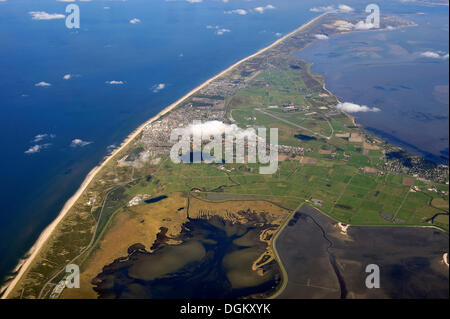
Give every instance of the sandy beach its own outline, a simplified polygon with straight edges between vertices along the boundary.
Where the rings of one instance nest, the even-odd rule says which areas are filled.
[[[28,256],[25,261],[21,260],[20,264],[15,268],[19,271],[12,281],[11,280],[1,299],[6,299],[29,268],[33,261],[38,255],[40,251],[55,229],[81,195],[87,188],[98,172],[106,165],[121,151],[126,147],[137,137],[144,127],[160,118],[175,108],[181,103],[212,82],[246,61],[255,57],[274,47],[293,35],[315,22],[328,13],[324,13],[313,19],[286,35],[282,37],[270,45],[247,57],[237,62],[228,68],[203,83],[164,109],[155,116],[148,120],[131,133],[122,143],[121,145],[105,158],[101,165],[97,166],[90,171],[76,192],[65,204],[55,220],[41,233],[38,239],[26,255]]]

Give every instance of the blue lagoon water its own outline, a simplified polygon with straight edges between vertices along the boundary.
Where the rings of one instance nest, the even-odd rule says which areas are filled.
[[[325,41],[317,41],[301,52],[297,56],[313,64],[312,71],[324,75],[327,88],[342,101],[380,108],[381,112],[354,113],[359,123],[368,130],[388,141],[413,153],[421,155],[434,161],[448,163],[449,149],[448,131],[449,127],[449,69],[448,48],[449,24],[448,7],[435,7],[411,5],[403,7],[401,18],[414,22],[419,26],[389,31],[351,33],[333,37]],[[425,52],[433,52],[432,57],[424,57]]]
[[[334,1],[316,0],[295,1],[291,0],[257,1],[231,0],[227,3],[217,0],[204,0],[200,3],[190,3],[186,1],[142,0],[76,2],[81,8],[81,29],[68,30],[63,19],[47,20],[33,20],[29,12],[64,13],[67,3],[50,0],[9,0],[0,4],[0,118],[0,175],[2,179],[0,186],[0,278],[7,275],[31,246],[45,227],[55,218],[65,202],[77,189],[87,173],[107,155],[109,146],[119,144],[132,130],[189,91],[228,66],[275,41],[279,36],[293,30],[319,14],[308,10],[312,7],[328,5]],[[420,73],[428,78],[435,78],[437,71],[448,70],[448,61],[417,61],[423,65]],[[429,95],[435,85],[449,85],[440,76],[425,87],[420,86],[424,81],[410,79],[415,83],[402,83],[414,92],[419,85],[424,93]],[[413,6],[394,1],[378,1],[383,8],[394,13],[412,10]],[[375,116],[381,116],[391,104],[366,102],[356,89],[348,98],[360,103],[375,104],[384,110]],[[389,133],[398,123],[387,122],[391,127],[383,127],[385,117],[378,118],[369,125]],[[326,73],[328,86],[340,96],[346,95],[331,83],[333,75],[342,71],[335,68]],[[437,105],[425,109],[423,113],[435,115],[448,114],[448,106],[441,111]],[[358,10],[363,10],[370,1],[350,0],[344,2]],[[251,9],[269,4],[277,8],[260,14]],[[249,13],[245,15],[223,13],[234,9],[245,9]],[[428,42],[424,47],[435,48],[435,41],[424,34],[423,40]],[[375,97],[380,90],[371,85],[364,89]],[[437,119],[435,128],[441,135],[440,128],[446,124]],[[316,70],[322,73],[329,67],[321,68],[318,62]],[[448,41],[439,49],[448,51]],[[421,11],[432,11],[436,8],[423,7]],[[117,81],[122,84],[110,85],[106,81]],[[43,81],[51,86],[35,86]],[[389,83],[383,83],[379,85],[390,89]],[[141,23],[129,23],[137,17]],[[311,61],[316,63],[314,54],[310,53]],[[226,29],[222,35],[217,34],[219,29]],[[445,29],[448,36],[448,16]],[[405,106],[401,112],[410,112]],[[407,137],[400,137],[413,144]],[[69,73],[70,79],[62,79]],[[41,140],[34,138],[41,134]],[[349,72],[354,68],[350,63]],[[378,77],[383,77],[380,69]],[[405,117],[408,122],[412,117]]]

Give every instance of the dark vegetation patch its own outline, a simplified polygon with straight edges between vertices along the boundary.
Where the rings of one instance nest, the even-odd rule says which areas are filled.
[[[317,140],[317,138],[312,136],[301,134],[297,134],[295,135],[294,136],[294,137],[303,141],[306,141]]]
[[[130,162],[134,161],[139,158],[140,153],[144,151],[144,148],[141,146],[139,146],[137,147],[131,151],[129,155],[127,156],[126,161],[130,161]]]
[[[344,209],[347,210],[352,210],[352,206],[343,204],[336,204],[335,207],[338,208]]]
[[[169,238],[170,237],[167,237],[168,228],[164,227],[160,227],[160,231],[157,235],[155,241],[151,247],[150,248],[151,250],[155,250],[165,243],[166,243]]]

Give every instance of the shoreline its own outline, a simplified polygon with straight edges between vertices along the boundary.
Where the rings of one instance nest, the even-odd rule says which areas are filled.
[[[66,202],[56,218],[43,230],[34,244],[25,255],[26,257],[20,259],[18,264],[15,268],[18,272],[10,282],[5,283],[7,286],[0,299],[7,299],[9,295],[26,272],[56,228],[89,185],[94,178],[110,161],[113,158],[130,144],[141,132],[146,126],[156,121],[174,109],[180,104],[203,88],[209,84],[245,62],[267,51],[281,43],[303,29],[307,27],[328,14],[324,13],[307,22],[274,42],[268,46],[257,51],[257,52],[242,59],[232,65],[211,78],[207,80],[162,110],[153,117],[146,121],[128,135],[122,142],[119,147],[114,150],[110,155],[106,156],[101,164],[94,167],[87,175],[76,192]]]
[[[323,211],[317,207],[312,205],[309,201],[305,201],[300,204],[287,219],[285,223],[279,228],[272,242],[272,248],[274,252],[274,256],[277,260],[281,270],[282,276],[282,282],[280,286],[268,299],[276,299],[282,294],[286,287],[288,282],[288,274],[285,268],[282,260],[276,247],[276,242],[279,236],[284,230],[297,211],[301,209],[305,204],[308,205],[322,214],[337,224],[340,229],[341,235],[347,236],[347,230],[350,226],[357,227],[404,227],[415,228],[434,229],[442,232],[447,233],[446,231],[434,225],[367,225],[347,224],[345,226],[339,221],[333,217]],[[448,253],[444,253],[442,257],[444,264],[449,268],[449,264],[447,258]]]
[[[438,155],[425,150],[417,146],[410,144],[405,140],[400,139],[393,136],[388,136],[371,131],[369,127],[365,126],[361,123],[358,123],[357,113],[348,113],[345,111],[340,111],[344,114],[350,119],[351,119],[354,125],[357,126],[373,136],[397,148],[401,149],[411,155],[419,157],[425,160],[430,161],[438,165],[450,166],[450,161]],[[326,79],[325,74],[318,71],[315,72],[311,70],[315,63],[316,62],[305,60],[305,57],[300,58],[309,64],[309,72],[320,75],[323,79],[323,89],[331,95],[334,96],[339,103],[346,102],[340,100],[336,93],[331,92],[326,86]],[[381,28],[379,29],[371,29],[358,32],[379,32],[389,30],[385,28]],[[393,28],[399,30],[405,28],[418,27],[418,24],[414,23],[413,25],[402,26]],[[348,31],[338,34],[340,36],[354,33],[354,31]],[[350,98],[346,101],[353,103],[361,103]]]
[[[283,231],[292,219],[296,213],[305,203],[306,202],[302,202],[288,217],[285,222],[276,233],[273,239],[272,244],[272,249],[274,253],[274,258],[277,259],[282,275],[282,282],[280,286],[275,292],[275,293],[268,297],[267,299],[276,299],[285,289],[287,285],[288,281],[288,274],[285,268],[276,246],[276,242],[278,238]]]
[[[305,201],[300,204],[287,219],[285,223],[280,227],[275,236],[272,242],[272,248],[274,252],[274,255],[277,260],[281,270],[282,276],[282,282],[279,288],[270,296],[266,299],[277,299],[284,291],[287,286],[289,277],[287,271],[276,247],[276,242],[278,238],[285,229],[290,221],[294,216],[304,205],[308,205],[312,208],[328,218],[329,218],[332,223],[334,222],[340,229],[341,235],[348,236],[347,230],[350,226],[357,227],[407,227],[414,228],[435,229],[447,233],[446,231],[437,227],[433,225],[428,226],[420,225],[403,225],[399,226],[395,225],[362,225],[346,224],[343,227],[343,223],[328,214],[324,212],[319,208],[312,205],[309,201]],[[448,258],[448,253],[444,253],[442,256],[442,260],[443,264],[449,267]]]

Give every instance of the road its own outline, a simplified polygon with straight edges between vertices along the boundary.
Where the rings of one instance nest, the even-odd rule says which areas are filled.
[[[301,129],[318,136],[325,139],[329,140],[331,137],[332,136],[328,137],[326,136],[309,129],[300,125],[296,124],[270,113],[257,108],[255,110],[261,113],[269,116],[278,120],[286,123],[293,126]]]

